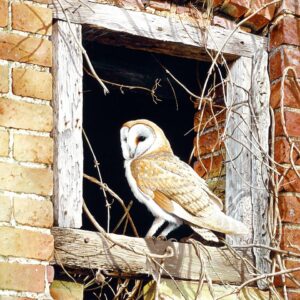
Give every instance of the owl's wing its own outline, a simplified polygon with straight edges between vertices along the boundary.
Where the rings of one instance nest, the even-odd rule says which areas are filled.
[[[169,199],[174,201],[177,203],[190,213],[196,216],[201,215],[201,213],[206,207],[210,206],[222,209],[223,206],[221,201],[208,187],[205,181],[187,164],[174,155],[168,155],[163,155],[149,156],[132,162],[131,168],[133,177],[135,178],[140,189],[145,193],[153,192],[156,196],[158,202],[162,194]]]
[[[221,211],[220,206],[221,200],[210,191],[204,180],[199,177],[191,167],[173,155],[169,155],[153,156],[144,157],[133,162],[131,166],[132,174],[135,179],[140,190],[149,196],[162,208],[167,212],[176,216],[184,220],[188,223],[197,227],[202,227],[213,230],[230,234],[243,234],[247,233],[247,229],[241,222],[237,221],[226,215]]]

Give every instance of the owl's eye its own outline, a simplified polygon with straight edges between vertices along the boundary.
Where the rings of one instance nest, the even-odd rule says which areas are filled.
[[[146,137],[144,136],[138,136],[137,139],[137,143],[142,142],[146,140]]]

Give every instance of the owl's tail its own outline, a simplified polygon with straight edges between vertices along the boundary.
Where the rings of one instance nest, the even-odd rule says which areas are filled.
[[[215,212],[211,214],[207,217],[200,216],[194,218],[198,220],[196,221],[198,222],[191,222],[194,224],[190,224],[191,228],[197,233],[200,233],[196,231],[201,227],[223,233],[233,235],[244,235],[249,234],[249,229],[241,222],[236,220],[231,217],[224,214],[223,212],[216,210]]]

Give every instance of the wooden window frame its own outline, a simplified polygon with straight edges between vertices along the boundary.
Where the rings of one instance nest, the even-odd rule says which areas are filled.
[[[107,242],[100,234],[76,229],[81,227],[83,166],[82,125],[82,104],[83,100],[82,85],[82,52],[76,40],[81,44],[81,33],[82,25],[93,38],[101,37],[102,42],[112,45],[121,45],[131,48],[199,60],[211,60],[206,50],[216,53],[220,52],[229,64],[231,84],[227,84],[227,99],[233,99],[242,105],[235,110],[239,113],[229,115],[226,128],[233,138],[226,141],[226,147],[235,159],[233,164],[226,165],[226,213],[246,223],[251,229],[250,236],[231,239],[231,244],[269,244],[266,215],[269,195],[265,188],[268,176],[260,161],[265,159],[263,152],[268,153],[269,103],[270,87],[267,67],[268,59],[266,38],[237,30],[233,32],[219,27],[199,28],[199,24],[125,9],[109,5],[89,1],[86,5],[80,4],[75,11],[75,0],[54,2],[52,7],[54,15],[53,37],[54,115],[54,136],[55,142],[54,165],[54,207],[56,227],[52,231],[54,235],[56,251],[61,263],[66,266],[78,268],[99,268],[129,275],[149,274],[151,267],[147,262],[147,258],[116,245],[108,250]],[[170,246],[174,251],[174,257],[165,261],[165,273],[180,279],[198,280],[201,265],[192,245],[161,241],[154,243],[147,240],[118,235],[111,235],[118,241],[142,252],[161,254]],[[204,254],[204,259],[210,278],[217,282],[240,283],[252,277],[241,261],[226,250],[210,247],[205,247],[213,261]],[[270,269],[264,258],[268,252],[263,249],[254,249],[247,253],[260,271],[266,272]],[[240,114],[245,120],[241,130],[235,130]],[[264,149],[257,149],[255,139],[259,140]],[[242,147],[248,147],[251,151],[242,151]],[[101,255],[99,249],[106,251],[106,255]],[[249,118],[251,114],[255,116],[255,120]],[[240,140],[242,144],[238,144],[233,140]],[[72,8],[72,13],[68,13],[68,8]],[[245,101],[252,105],[244,106]],[[247,183],[238,173],[247,179]],[[61,3],[66,10],[62,10]]]

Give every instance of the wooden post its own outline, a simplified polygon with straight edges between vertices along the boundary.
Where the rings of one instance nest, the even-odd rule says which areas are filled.
[[[267,157],[268,151],[268,135],[270,123],[269,106],[270,87],[267,67],[268,59],[267,53],[264,49],[260,49],[255,54],[252,59],[243,57],[232,63],[230,70],[232,82],[228,84],[227,90],[228,118],[228,126],[227,130],[228,136],[226,142],[226,161],[228,162],[226,166],[226,209],[228,214],[237,219],[245,223],[250,230],[249,236],[236,236],[227,238],[232,245],[257,244],[269,245],[270,241],[267,228],[267,212],[269,195],[268,186],[268,172],[267,167],[268,161]],[[268,273],[270,270],[270,265],[266,259],[269,254],[268,250],[257,248],[247,250],[247,254],[254,258],[256,267],[263,273]],[[259,288],[267,287],[263,281],[258,281]]]
[[[231,64],[230,70],[231,80],[227,86],[227,125],[226,154],[226,184],[225,197],[226,213],[236,219],[241,221],[249,228],[250,232],[248,236],[232,236],[228,237],[231,244],[238,245],[252,243],[253,239],[253,209],[251,195],[251,151],[251,121],[250,110],[248,102],[250,97],[252,66],[252,58],[241,57]]]
[[[260,48],[255,54],[253,58],[253,66],[251,94],[252,114],[252,152],[252,184],[254,187],[251,194],[252,198],[253,214],[253,244],[270,245],[270,238],[267,226],[267,221],[269,193],[268,189],[269,183],[269,173],[267,168],[268,160],[267,156],[269,152],[269,137],[270,117],[269,110],[270,84],[268,72],[268,52]],[[257,248],[253,249],[256,267],[263,273],[269,273],[271,266],[265,257],[269,257],[270,251],[265,249]],[[258,281],[259,288],[267,288],[266,284],[262,281]]]
[[[56,21],[53,27],[53,45],[54,49],[53,60],[54,92],[53,109],[54,107],[54,140],[55,144],[54,155],[54,204],[55,224],[61,227],[67,227],[80,228],[82,224],[82,189],[83,167],[82,123],[82,109],[83,103],[82,84],[83,66],[81,50],[77,45],[71,31],[72,30],[78,41],[81,43],[81,25],[73,24],[69,24],[65,21]]]

